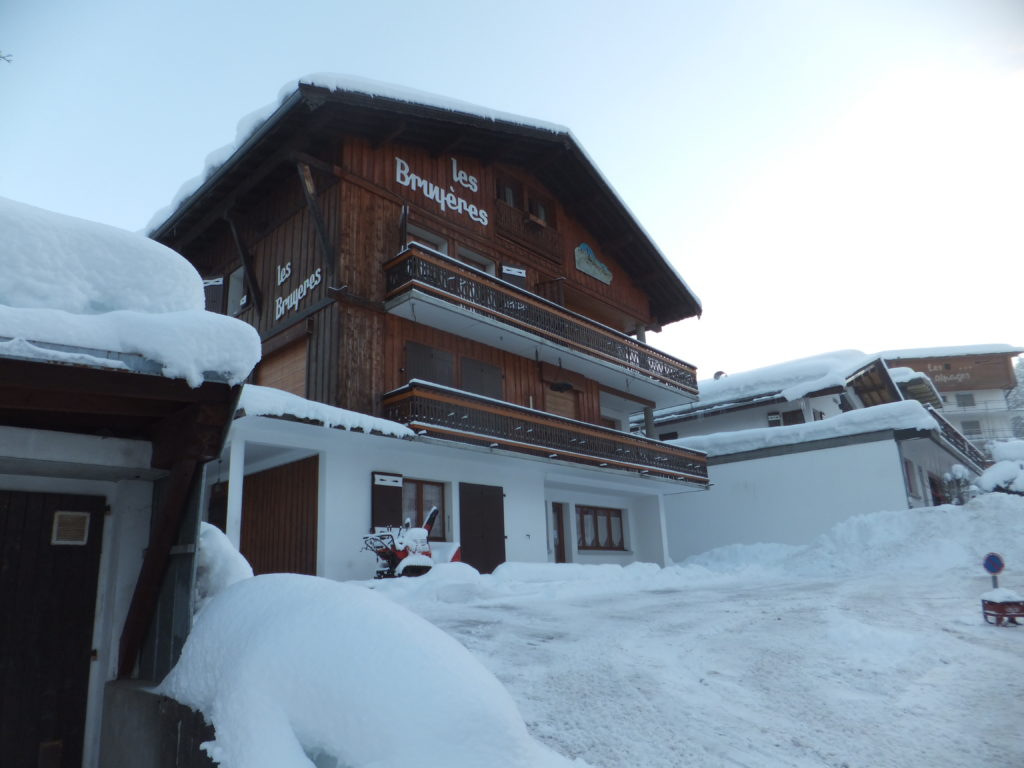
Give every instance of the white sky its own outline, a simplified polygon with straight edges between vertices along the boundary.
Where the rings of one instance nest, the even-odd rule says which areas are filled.
[[[1014,0],[866,0],[856,3],[823,0],[635,2],[528,1],[488,4],[477,1],[360,3],[337,0],[141,3],[120,0],[0,3],[0,49],[14,60],[0,65],[0,196],[138,231],[201,168],[207,154],[234,139],[237,120],[274,99],[281,84],[306,73],[335,72],[374,78],[568,126],[704,303],[704,318],[684,321],[649,340],[699,367],[702,378],[719,369],[733,372],[841,348],[878,349],[983,343],[1024,343],[1016,302],[1024,269],[1024,140],[1024,4]]]

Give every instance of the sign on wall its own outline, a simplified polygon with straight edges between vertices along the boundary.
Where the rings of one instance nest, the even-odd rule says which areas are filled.
[[[928,375],[939,391],[947,391],[989,389],[1010,389],[1016,385],[1008,355],[993,355],[977,356],[970,356],[889,360],[890,367],[904,366]]]
[[[591,247],[586,243],[580,243],[575,249],[574,253],[575,257],[576,268],[580,271],[596,279],[605,284],[611,284],[613,277],[611,270],[599,260]]]
[[[442,212],[450,211],[462,215],[467,215],[472,220],[487,227],[489,219],[489,212],[461,196],[467,190],[474,193],[479,192],[479,182],[477,178],[460,169],[456,158],[451,158],[451,183],[446,187],[420,176],[413,172],[408,162],[396,155],[395,160],[395,182],[414,191],[419,190],[423,196],[433,201]]]
[[[274,317],[275,321],[280,319],[287,313],[298,309],[303,300],[322,282],[322,269],[318,268],[304,278],[300,283],[287,294],[280,295],[275,298],[275,312]],[[278,287],[289,281],[292,273],[292,264],[289,262],[283,266],[277,265],[276,270],[276,282]]]

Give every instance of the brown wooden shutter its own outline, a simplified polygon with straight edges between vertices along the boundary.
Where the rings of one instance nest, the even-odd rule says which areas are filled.
[[[255,371],[255,384],[276,388],[302,397],[306,397],[306,377],[309,340],[305,336],[264,357]]]
[[[453,363],[453,358],[450,352],[410,341],[406,343],[406,372],[409,379],[418,379],[431,382],[445,386],[454,386]]]
[[[371,502],[371,531],[377,527],[402,525],[403,501],[403,476],[397,474],[378,472],[372,472]]]
[[[498,367],[472,358],[464,357],[460,360],[461,370],[461,389],[483,396],[498,399],[503,399],[502,372]]]
[[[569,389],[565,391],[558,391],[547,389],[544,394],[545,400],[545,410],[549,413],[567,418],[575,419],[579,419],[579,408],[577,392],[573,389]]]

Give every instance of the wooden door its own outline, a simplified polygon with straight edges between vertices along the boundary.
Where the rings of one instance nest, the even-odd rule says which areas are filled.
[[[106,500],[96,496],[0,491],[0,710],[0,764],[33,768],[77,768],[81,767],[98,574]]]
[[[319,456],[312,457],[246,476],[244,483],[240,552],[248,560],[256,574],[286,572],[316,575],[318,505],[318,478]]]
[[[460,534],[461,559],[482,573],[490,573],[505,560],[505,542],[503,500],[503,487],[459,483]]]
[[[556,563],[563,563],[567,562],[566,556],[565,537],[565,504],[557,502],[553,502],[551,508],[551,521],[553,536],[553,544],[555,560]]]

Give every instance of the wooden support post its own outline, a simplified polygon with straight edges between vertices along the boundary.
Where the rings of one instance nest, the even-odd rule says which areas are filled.
[[[165,496],[159,510],[137,581],[120,639],[118,667],[118,678],[128,678],[132,673],[154,613],[163,577],[188,504],[189,496],[198,463],[195,458],[186,458],[179,461],[172,467]]]

